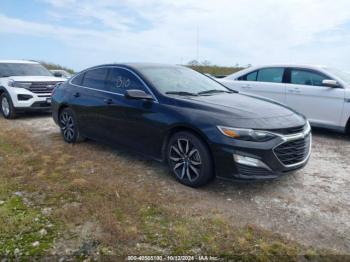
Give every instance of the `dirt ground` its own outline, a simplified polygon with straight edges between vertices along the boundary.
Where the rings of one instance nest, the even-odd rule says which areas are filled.
[[[171,177],[162,164],[155,164],[148,167],[142,179],[147,179],[148,173],[157,173],[156,179],[164,180],[159,183],[165,192],[173,191],[174,197],[179,196],[185,199],[190,199],[191,210],[200,213],[215,212],[228,218],[236,225],[254,224],[271,231],[279,233],[291,239],[306,245],[322,248],[332,249],[345,254],[350,254],[350,166],[349,162],[350,148],[350,138],[344,135],[322,130],[313,130],[313,150],[310,162],[304,169],[293,174],[288,175],[274,181],[248,184],[228,182],[217,180],[202,189],[193,189],[180,185]],[[6,123],[14,128],[24,128],[34,137],[40,138],[40,143],[50,143],[51,136],[45,136],[45,134],[58,134],[59,130],[55,125],[49,115],[29,115]],[[145,162],[139,161],[140,157],[131,154],[123,155],[116,154],[115,158],[131,158],[133,165],[140,165],[140,168],[144,168]],[[96,146],[98,146],[95,142],[86,142]]]

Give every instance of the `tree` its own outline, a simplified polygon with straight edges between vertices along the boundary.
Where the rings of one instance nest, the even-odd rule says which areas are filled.
[[[199,66],[199,62],[196,60],[192,60],[188,62],[188,65],[191,66]]]

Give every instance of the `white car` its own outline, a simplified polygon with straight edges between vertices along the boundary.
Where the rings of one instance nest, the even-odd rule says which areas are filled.
[[[0,106],[1,112],[5,118],[12,119],[16,117],[16,113],[31,110],[47,110],[51,109],[51,93],[56,85],[64,81],[62,78],[58,78],[53,76],[50,71],[37,62],[17,60],[0,60]]]
[[[54,69],[56,70],[50,70],[51,73],[56,77],[65,78],[63,79],[68,79],[73,75],[68,72],[64,70],[58,69]]]
[[[328,67],[320,66],[292,65],[273,65],[265,66],[253,67],[240,71],[225,78],[217,80],[229,88],[235,90],[269,98],[284,104],[306,116],[309,120],[312,126],[332,129],[344,132],[350,132],[350,74],[340,70]]]

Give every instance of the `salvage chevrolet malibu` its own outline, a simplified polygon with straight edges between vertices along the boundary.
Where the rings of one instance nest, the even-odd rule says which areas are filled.
[[[277,103],[231,91],[211,78],[184,67],[152,64],[112,64],[93,67],[82,71],[55,89],[52,96],[53,118],[60,128],[65,142],[74,143],[86,137],[112,145],[124,146],[154,159],[167,162],[176,179],[183,184],[194,187],[202,186],[216,177],[238,180],[272,179],[305,166],[311,153],[311,130],[308,121],[301,115]]]

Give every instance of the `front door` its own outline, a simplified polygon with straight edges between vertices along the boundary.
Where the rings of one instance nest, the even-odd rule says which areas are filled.
[[[125,97],[126,90],[137,89],[150,93],[140,78],[133,72],[123,68],[113,67],[110,72],[107,83],[108,92],[118,94],[118,104],[112,104],[108,106],[105,115],[108,115],[108,120],[105,124],[105,129],[108,130],[108,136],[111,141],[125,145],[138,151],[153,157],[158,157],[161,145],[160,144],[163,129],[161,124],[155,119],[161,119],[155,116],[156,114],[160,114],[159,105],[156,101],[148,101],[131,99]],[[122,120],[118,119],[119,112],[122,112],[123,116]]]

